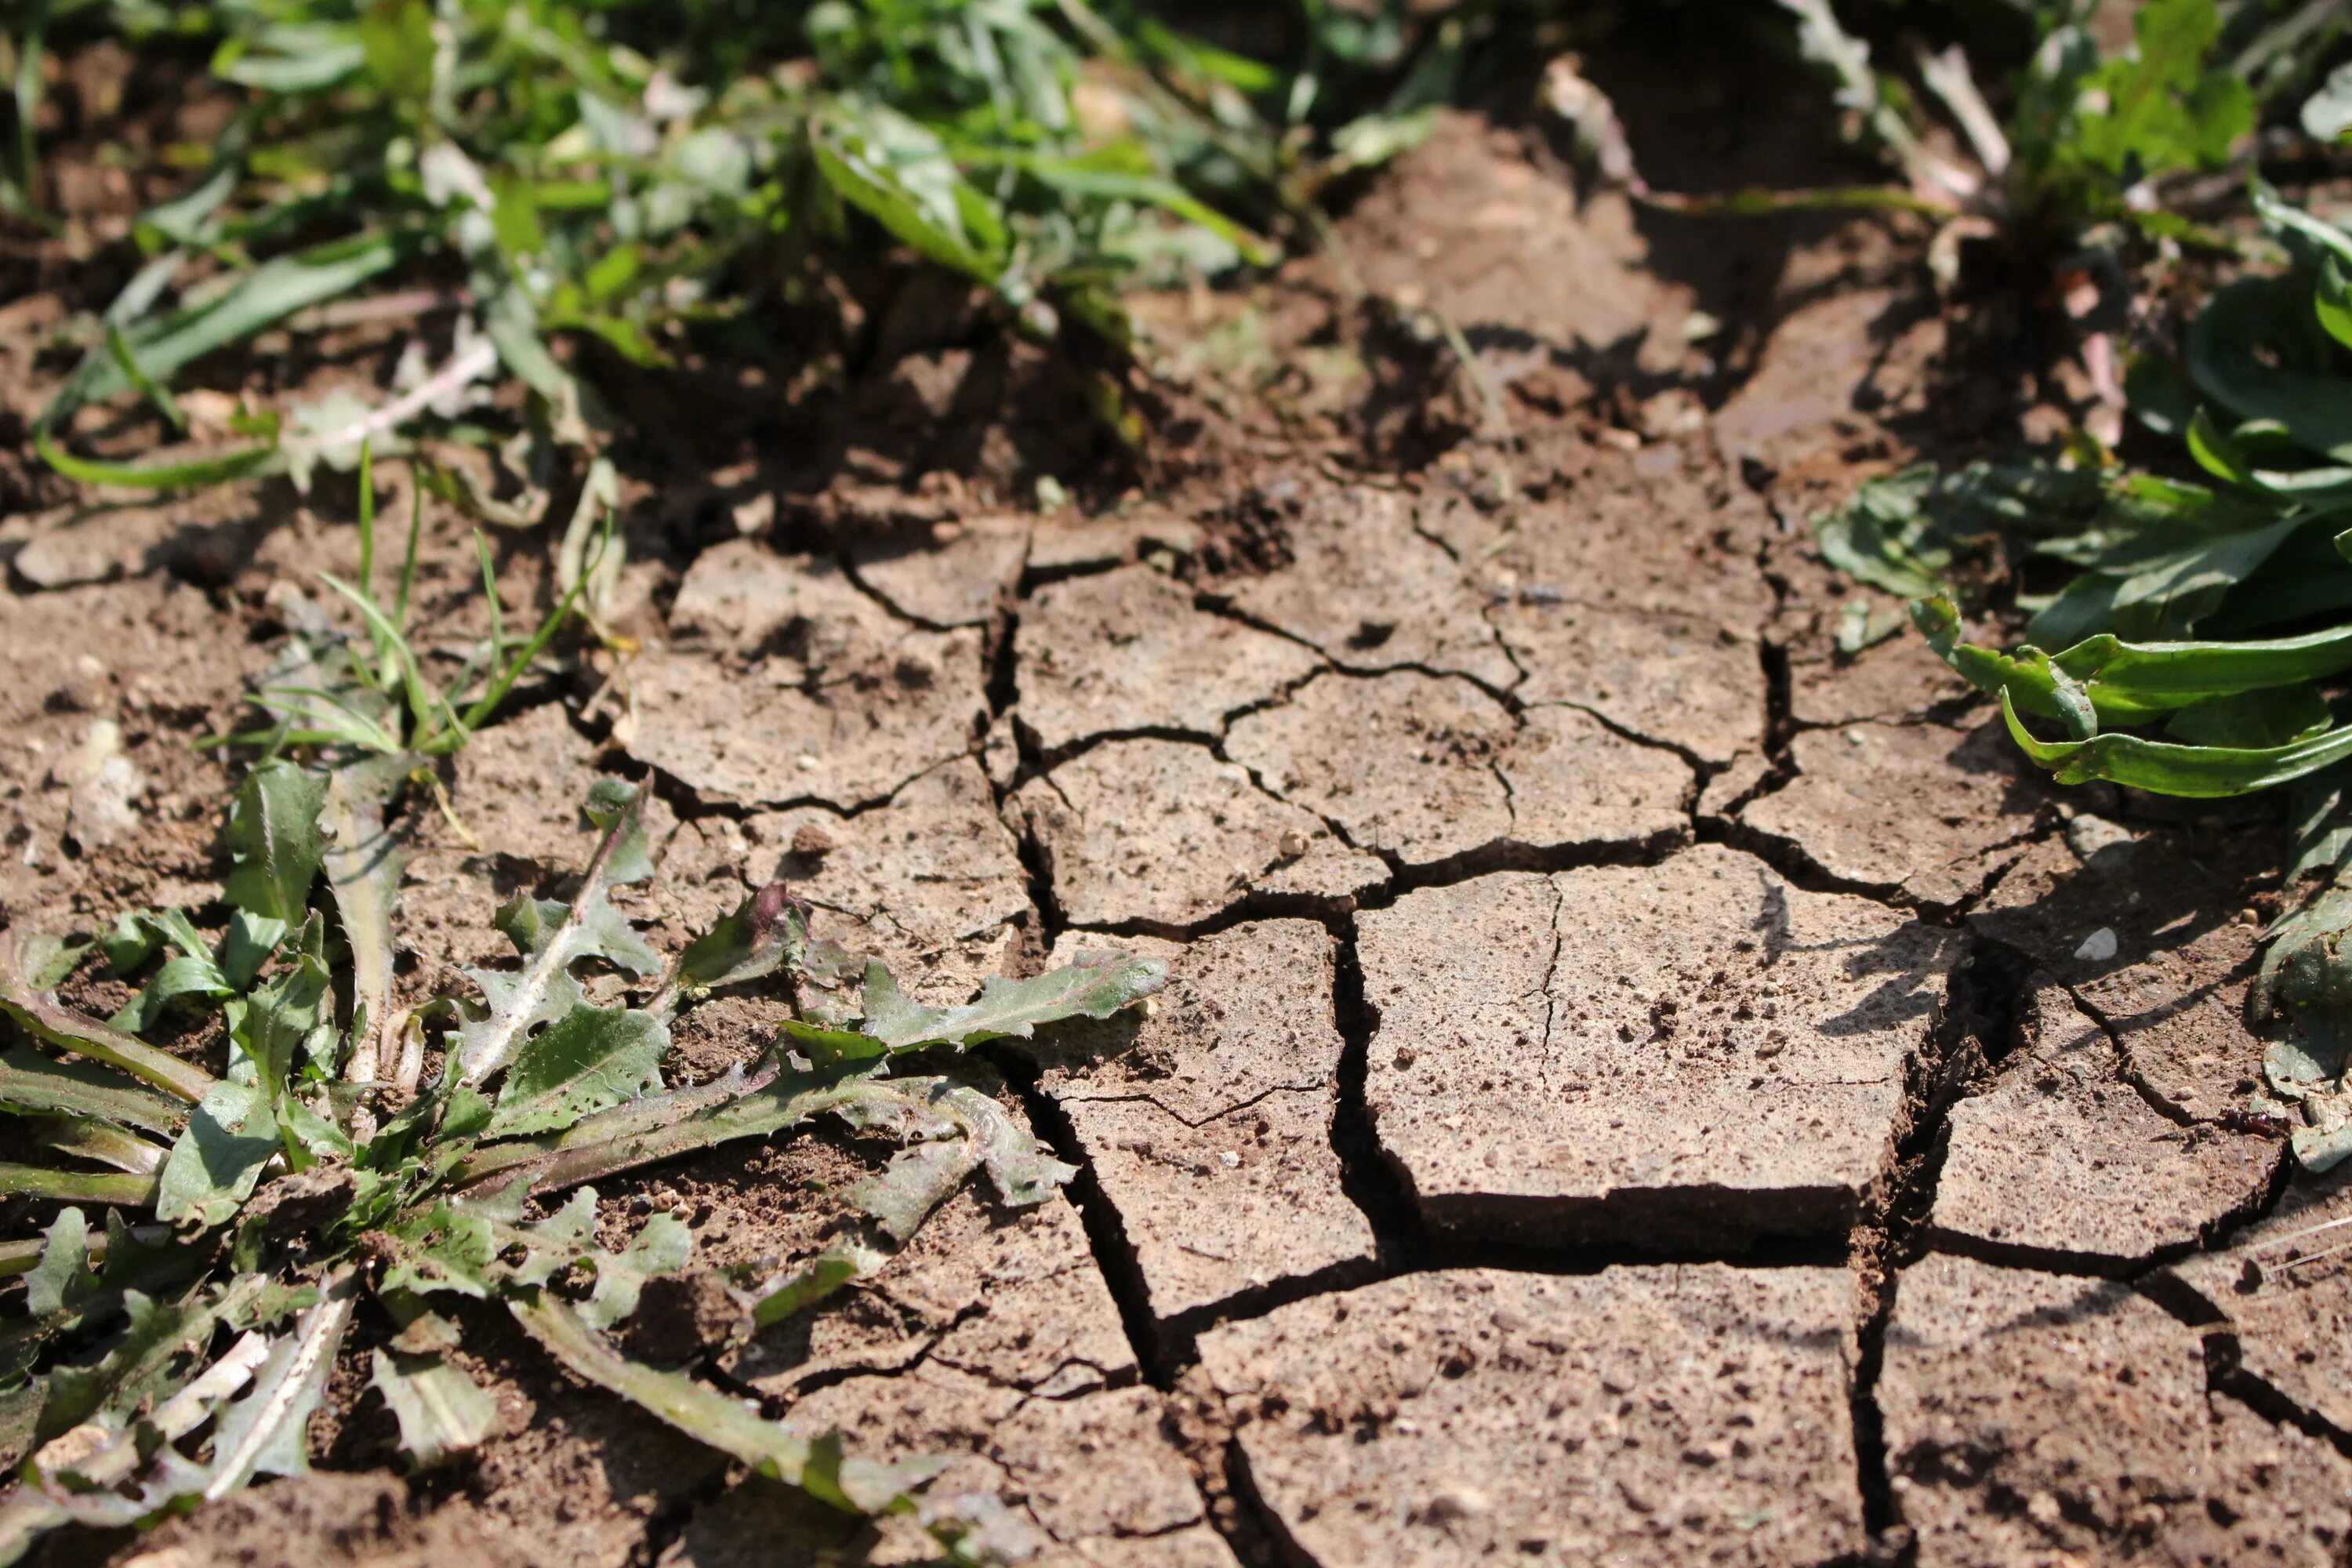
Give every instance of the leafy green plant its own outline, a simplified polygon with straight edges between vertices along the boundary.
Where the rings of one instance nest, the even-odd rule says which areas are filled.
[[[318,0],[159,7],[116,0],[73,7],[83,28],[99,14],[137,41],[209,42],[211,85],[236,97],[238,113],[186,189],[142,216],[133,233],[146,263],[86,333],[84,356],[38,424],[37,447],[59,472],[92,483],[171,487],[354,463],[362,443],[392,454],[428,429],[451,441],[490,443],[474,411],[501,381],[529,389],[536,434],[562,446],[597,446],[608,417],[600,366],[667,367],[691,345],[739,359],[772,360],[759,307],[767,296],[814,300],[892,247],[969,280],[1013,329],[1047,339],[1079,331],[1124,344],[1123,281],[1217,272],[1275,252],[1228,213],[1249,212],[1276,227],[1312,227],[1312,198],[1330,180],[1409,145],[1452,80],[1460,29],[1446,33],[1382,106],[1316,130],[1345,58],[1400,48],[1401,8],[1385,7],[1381,25],[1313,5],[1309,59],[1287,72],[1205,45],[1123,5],[1099,14],[1082,0],[845,0],[772,8],[709,0],[676,5]],[[455,322],[446,353],[413,342],[394,398],[374,406],[346,393],[291,412],[242,410],[230,423],[243,445],[146,465],[95,461],[65,448],[75,412],[128,396],[184,429],[175,383],[203,358],[258,334],[427,318]],[[23,158],[31,156],[29,108],[18,119]]]
[[[496,1406],[455,1359],[459,1330],[435,1304],[450,1296],[498,1303],[562,1367],[748,1466],[845,1510],[916,1514],[952,1557],[978,1561],[989,1549],[984,1506],[919,1498],[935,1464],[854,1458],[835,1437],[794,1436],[683,1369],[647,1365],[614,1341],[648,1280],[688,1265],[692,1237],[676,1217],[656,1214],[617,1250],[599,1245],[594,1181],[729,1141],[794,1131],[826,1114],[902,1142],[887,1167],[844,1195],[873,1221],[866,1232],[782,1278],[735,1281],[742,1336],[796,1313],[883,1262],[976,1170],[1013,1205],[1039,1203],[1069,1176],[956,1064],[970,1046],[1074,1016],[1105,1017],[1160,987],[1164,967],[1131,957],[1096,957],[1028,980],[992,980],[971,1004],[935,1010],[907,999],[887,970],[809,936],[806,909],[772,883],[667,962],[645,943],[611,896],[654,875],[635,787],[600,780],[584,806],[601,838],[570,902],[519,898],[498,913],[516,965],[468,972],[472,990],[429,1005],[447,1024],[442,1070],[416,1095],[373,1073],[380,994],[365,972],[393,878],[358,897],[335,858],[349,844],[339,777],[276,762],[248,776],[230,833],[239,858],[226,890],[253,962],[211,960],[200,999],[225,1015],[226,1056],[218,1073],[68,1008],[54,994],[89,949],[0,934],[0,1008],[21,1038],[0,1057],[0,1109],[21,1120],[46,1163],[0,1168],[6,1191],[65,1204],[38,1240],[0,1244],[0,1271],[26,1279],[21,1308],[0,1330],[0,1440],[25,1469],[0,1499],[0,1563],[59,1524],[136,1524],[306,1465],[304,1430],[363,1295],[378,1300],[401,1331],[373,1355],[373,1373],[413,1461],[426,1466],[484,1441]],[[787,999],[775,1041],[757,1061],[705,1084],[667,1084],[669,1030],[677,1012],[716,991],[767,982]],[[205,946],[183,916],[138,921],[142,940],[196,961]],[[335,921],[310,906],[323,877]],[[339,968],[356,1001],[338,1019]]]
[[[2298,792],[2291,877],[2301,900],[2271,929],[2257,1010],[2291,1019],[2294,1033],[2271,1054],[2271,1090],[2305,1111],[2294,1144],[2307,1163],[2322,1168],[2352,1153],[2352,1100],[2343,1079],[2352,1042],[2352,724],[2342,716],[2341,676],[2352,667],[2352,236],[2255,187],[2256,208],[2294,264],[2282,273],[2240,279],[2217,289],[2190,324],[2179,366],[2150,361],[2133,379],[2139,417],[2179,438],[2208,482],[2042,464],[1908,469],[1874,482],[1818,526],[1824,555],[1859,578],[1913,599],[1912,616],[1935,650],[1979,689],[1998,696],[2008,729],[2023,752],[2065,784],[2098,780],[2159,794],[2211,799],[2289,785]],[[2055,568],[2066,578],[2055,593],[2019,595],[2027,641],[2006,651],[1964,640],[1962,603],[2000,558],[2023,581]]]

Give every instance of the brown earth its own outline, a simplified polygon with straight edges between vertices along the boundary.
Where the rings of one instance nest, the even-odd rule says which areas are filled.
[[[2352,1207],[2237,1121],[2263,1048],[2242,1019],[2258,898],[2276,885],[2276,825],[2044,786],[1916,639],[1838,657],[1831,636],[1850,591],[1810,551],[1806,510],[1916,448],[1999,428],[2018,378],[1957,352],[1908,231],[1812,222],[1714,227],[1585,192],[1540,133],[1456,115],[1367,192],[1342,229],[1374,305],[1313,263],[1209,301],[1150,299],[1165,451],[1051,515],[1011,502],[1060,405],[1009,406],[1034,369],[923,345],[872,369],[850,402],[902,421],[846,429],[819,477],[751,455],[683,479],[648,458],[630,494],[632,655],[546,671],[405,810],[401,987],[420,998],[504,949],[488,918],[507,896],[563,889],[592,841],[576,803],[600,770],[650,780],[662,879],[623,901],[669,948],[781,869],[844,944],[880,955],[933,1001],[1091,947],[1163,956],[1175,977],[1154,1008],[988,1054],[1003,1095],[1076,1176],[1065,1195],[1015,1214],[967,1189],[879,1276],[700,1369],[795,1428],[952,1460],[934,1489],[1000,1498],[1010,1550],[1048,1564],[1895,1563],[2342,1563],[2352,1547],[2347,1274],[2313,1227]],[[355,569],[347,481],[138,504],[10,504],[0,719],[0,907],[12,928],[85,928],[151,902],[216,911],[228,762],[187,742],[229,726],[287,627],[327,613],[313,573]],[[364,1359],[390,1325],[362,1321],[312,1443],[320,1468],[130,1540],[55,1540],[45,1561],[202,1565],[499,1561],[698,1568],[919,1559],[898,1526],[851,1527],[552,1372],[491,1314],[470,1315],[470,1366],[499,1394],[501,1434],[451,1468],[403,1479]],[[875,1146],[829,1133],[722,1151],[606,1185],[606,1215],[680,1214],[706,1267],[794,1261],[824,1247]],[[1717,73],[1677,135],[1633,127],[1661,184],[1784,179],[1822,153],[1767,82]],[[481,628],[466,529],[432,507],[420,599],[427,643],[457,649]],[[708,1078],[767,1044],[777,1003],[738,996],[688,1016],[676,1073]],[[512,612],[547,602],[542,541],[503,540]],[[1463,367],[1407,329],[1443,310],[1473,349]]]

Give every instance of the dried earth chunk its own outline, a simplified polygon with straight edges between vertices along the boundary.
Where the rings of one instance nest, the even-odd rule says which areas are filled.
[[[2210,1118],[2258,1088],[2264,1046],[2247,1023],[2248,991],[2260,962],[2259,927],[2235,921],[2215,927],[2175,946],[2163,944],[2142,962],[2088,981],[2079,990],[2083,1003],[2116,1035],[2136,1079],[2169,1110],[2182,1116]]]
[[[1930,1221],[1937,1235],[1948,1241],[2027,1256],[2021,1261],[2110,1267],[2137,1263],[2164,1249],[2191,1246],[2227,1218],[2263,1201],[2284,1147],[2266,1139],[2177,1121],[2153,1107],[2131,1083],[2107,1031],[2076,1007],[2070,994],[2054,985],[2037,991],[2021,1023],[2025,1038],[1991,1089],[1957,1104],[1950,1114],[1948,1149]]]
[[[2078,814],[2062,833],[2032,844],[1967,919],[1979,935],[2015,950],[2062,983],[2074,986],[2137,963],[2154,952],[2188,949],[2231,923],[2255,924],[2248,898],[2276,872],[2280,829],[2269,823],[2216,830],[2147,829],[2135,836],[2100,818]],[[2113,1012],[2127,1016],[2141,1009],[2126,1004]]]
[[[1553,708],[1531,710],[1522,723],[1473,684],[1406,671],[1369,679],[1330,675],[1310,681],[1286,702],[1238,720],[1228,739],[1227,752],[1282,795],[1339,824],[1353,844],[1406,866],[1422,867],[1473,856],[1651,844],[1678,837],[1688,829],[1682,805],[1694,782],[1688,766],[1670,752],[1628,742],[1580,710]]]
[[[1852,1282],[1842,1268],[1740,1269],[1714,1265],[1615,1268],[1566,1279],[1488,1270],[1422,1273],[1302,1301],[1202,1336],[1202,1363],[1235,1426],[1250,1483],[1306,1560],[1325,1568],[1435,1568],[1478,1562],[1818,1563],[1856,1553],[1863,1544],[1862,1508],[1851,1451]]]
[[[885,665],[892,646],[907,627],[854,583],[835,561],[823,556],[780,554],[753,539],[726,541],[701,552],[688,571],[668,615],[668,632],[677,643],[745,656],[770,650],[785,654],[806,669],[814,684],[824,684]]]
[[[1748,805],[1739,819],[1748,829],[1801,854],[1830,875],[1874,895],[1931,906],[1948,906],[1970,900],[2021,854],[2042,803],[2040,792],[2028,784],[2012,743],[1999,722],[1967,732],[1933,725],[1895,725],[1873,722],[1799,733],[1789,750],[1798,775],[1783,787]]]
[[[2208,1393],[2198,1334],[2122,1284],[2013,1269],[1935,1255],[1901,1275],[1877,1392],[1898,1517],[1916,1532],[1921,1568],[2037,1562],[2290,1563],[2316,1568],[2339,1559],[2352,1519],[2347,1499],[2352,1467],[2326,1445]]]
[[[1019,720],[1049,757],[1096,735],[1155,731],[1218,736],[1233,712],[1279,695],[1316,668],[1320,662],[1309,648],[1193,606],[1192,591],[1149,566],[1133,566],[1046,585],[1024,605],[1016,637]]]
[[[1036,1398],[933,1363],[896,1377],[857,1377],[812,1393],[785,1414],[784,1424],[812,1437],[841,1430],[854,1453],[937,1455],[950,1461],[925,1492],[942,1500],[975,1494],[1001,1499],[1009,1515],[989,1532],[1005,1558],[1038,1568],[1097,1568],[1097,1564],[1168,1563],[1179,1568],[1233,1568],[1234,1557],[1206,1523],[1206,1509],[1184,1458],[1169,1436],[1163,1397],[1147,1386],[1099,1391],[1066,1398]],[[885,1542],[867,1562],[934,1562],[903,1520],[877,1521]]]
[[[972,749],[986,710],[978,632],[960,630],[943,634],[904,631],[888,668],[812,687],[814,668],[783,653],[759,658],[740,674],[703,655],[661,653],[646,656],[630,666],[636,717],[626,750],[637,760],[663,771],[704,796],[753,806],[815,801],[846,811],[887,797],[908,780]]]
[[[1495,690],[1516,685],[1519,674],[1482,615],[1483,598],[1446,551],[1414,531],[1407,500],[1389,489],[1354,489],[1314,496],[1288,532],[1294,561],[1277,572],[1235,583],[1224,590],[1241,614],[1309,643],[1344,668],[1370,671],[1405,668],[1464,675]]]
[[[932,627],[982,625],[994,614],[1019,579],[1028,549],[1029,520],[1013,515],[989,515],[936,526],[919,534],[871,532],[862,534],[851,543],[847,555],[858,580],[903,616]]]
[[[1915,721],[1968,698],[1973,689],[1919,638],[1906,632],[1877,644],[1850,658],[1829,657],[1826,651],[1811,658],[1790,658],[1790,715],[1799,725],[1832,727],[1874,721],[1889,722]]]
[[[1633,612],[1525,593],[1494,613],[1506,643],[1528,675],[1517,693],[1531,704],[1565,704],[1589,710],[1620,730],[1713,763],[1727,763],[1742,751],[1761,751],[1768,693],[1757,642],[1717,622],[1669,611]]]
[[[1219,761],[1202,746],[1162,740],[1129,740],[1097,746],[1024,786],[1014,801],[1043,852],[1055,902],[1067,921],[1081,926],[1136,925],[1174,931],[1242,905],[1311,904],[1341,909],[1387,877],[1380,860],[1339,842],[1318,818],[1257,788],[1240,765]]]
[[[1133,1256],[1151,1313],[1160,1326],[1271,1284],[1368,1263],[1375,1253],[1370,1225],[1345,1195],[1331,1135],[1343,1042],[1333,1012],[1336,942],[1319,924],[1270,920],[1181,944],[1150,938],[1065,939],[1053,956],[1057,964],[1099,948],[1138,952],[1169,963],[1171,977],[1147,1016],[1133,1008],[1104,1022],[1073,1021],[1034,1042],[1014,1042],[1042,1065],[1041,1087],[1062,1106]]]
[[[1956,940],[1863,899],[1804,892],[1748,855],[1703,844],[1654,867],[1586,868],[1545,877],[1514,872],[1412,893],[1360,919],[1365,1000],[1377,1016],[1366,1094],[1382,1147],[1434,1222],[1542,1238],[1601,1235],[1656,1246],[1742,1245],[1769,1234],[1842,1232],[1885,1169],[1904,1119],[1904,1073],[1932,1026]]]
[[[2170,1272],[2198,1291],[2234,1334],[2242,1367],[2294,1405],[2345,1433],[2352,1433],[2352,1258],[2342,1248],[2352,1237],[2352,1166],[2321,1177],[2297,1176],[2272,1215],[2235,1235],[2227,1247],[2179,1261]]]

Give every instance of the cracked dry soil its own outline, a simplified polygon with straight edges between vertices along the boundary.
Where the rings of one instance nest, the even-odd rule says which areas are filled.
[[[530,690],[447,770],[450,813],[411,809],[402,986],[419,996],[499,951],[488,913],[516,890],[560,889],[589,845],[574,804],[600,769],[650,778],[664,875],[628,908],[668,945],[782,869],[838,941],[881,955],[938,1001],[1090,946],[1164,956],[1174,977],[1155,1008],[989,1052],[1003,1093],[1078,1176],[1063,1197],[1015,1214],[967,1189],[879,1277],[700,1369],[793,1426],[954,1460],[937,1486],[998,1493],[1056,1568],[1538,1563],[2341,1563],[2352,1549],[2351,1271],[2301,1235],[2352,1198],[2287,1173],[2279,1144],[2223,1124],[2260,1058],[2242,1009],[2276,829],[2042,787],[1915,640],[1832,656],[1842,587],[1808,551],[1805,508],[1918,446],[1933,389],[1955,377],[1910,240],[1864,227],[1696,228],[1585,196],[1538,138],[1459,115],[1378,183],[1346,225],[1375,287],[1411,287],[1458,321],[1514,430],[1485,437],[1468,384],[1302,269],[1238,300],[1283,353],[1318,343],[1332,386],[1237,376],[1189,468],[1078,512],[1039,515],[855,444],[832,476],[734,526],[758,474],[680,508],[637,492],[624,616],[641,655]],[[268,494],[200,523],[230,542],[194,553],[147,507],[59,508],[12,519],[0,706],[0,902],[29,928],[217,898],[224,764],[184,742],[227,719],[317,568],[351,569],[352,531]],[[468,1462],[404,1479],[363,1366],[388,1324],[362,1323],[312,1439],[321,1465],[134,1541],[60,1539],[47,1562],[625,1564],[906,1563],[911,1542],[824,1515],[562,1376],[477,1312],[468,1365],[501,1398],[502,1433]],[[711,1267],[813,1253],[871,1148],[825,1134],[723,1150],[611,1185],[607,1213],[677,1212]],[[735,997],[688,1016],[677,1070],[701,1079],[761,1049],[773,1007]],[[420,590],[434,637],[478,631],[462,530],[436,517]],[[509,541],[509,595],[544,595],[534,547]],[[953,382],[959,349],[872,375]],[[1773,141],[1707,154],[1752,178]]]

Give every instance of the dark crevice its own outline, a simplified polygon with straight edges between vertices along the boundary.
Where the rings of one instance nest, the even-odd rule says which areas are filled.
[[[702,1510],[719,1501],[730,1489],[731,1477],[726,1465],[715,1465],[709,1474],[686,1489],[665,1501],[646,1521],[642,1542],[630,1554],[631,1568],[651,1568],[660,1563]]]
[[[1784,759],[1795,727],[1793,718],[1792,678],[1788,647],[1767,637],[1759,642],[1759,663],[1765,684],[1766,705],[1763,745],[1766,757],[1777,763]]]
[[[1972,938],[1947,981],[1947,1005],[1927,1048],[1911,1064],[1906,1087],[1907,1117],[1877,1203],[1852,1237],[1861,1296],[1857,1330],[1858,1360],[1850,1399],[1865,1526],[1881,1556],[1900,1559],[1907,1554],[1908,1534],[1898,1520],[1876,1387],[1884,1368],[1885,1344],[1902,1271],[1926,1255],[1930,1242],[1930,1218],[1948,1147],[1947,1130],[1950,1108],[2017,1047],[2032,966],[2021,953]]]
[[[1064,1190],[1078,1214],[1097,1268],[1115,1304],[1135,1361],[1151,1384],[1164,1394],[1172,1388],[1177,1367],[1160,1344],[1136,1253],[1127,1237],[1123,1219],[1103,1190],[1076,1130],[1061,1104],[1041,1088],[1038,1064],[1017,1051],[982,1047],[984,1055],[1019,1095],[1032,1129],[1059,1160],[1076,1170]]]
[[[1341,1191],[1368,1219],[1374,1234],[1376,1257],[1384,1270],[1393,1270],[1431,1251],[1427,1229],[1404,1176],[1381,1150],[1368,1100],[1370,1048],[1380,1022],[1379,1012],[1366,995],[1353,920],[1339,933],[1334,987],[1335,1020],[1342,1039],[1330,1141],[1340,1167]]]
[[[1462,679],[1516,715],[1525,705],[1510,689],[1499,688],[1468,672],[1407,661],[1374,666],[1355,665],[1306,637],[1248,614],[1225,598],[1203,590],[1194,595],[1194,607],[1269,636],[1279,637],[1317,655],[1339,674],[1365,679],[1402,673],[1416,674],[1433,680]],[[1517,669],[1497,635],[1494,639],[1495,649]]]
[[[2201,1330],[2208,1394],[2231,1399],[2275,1426],[2292,1427],[2352,1458],[2352,1435],[2287,1396],[2284,1392],[2243,1366],[2241,1338],[2215,1321],[2210,1305],[2182,1284],[2189,1299],[2145,1286],[2141,1292],[2188,1326]]]

